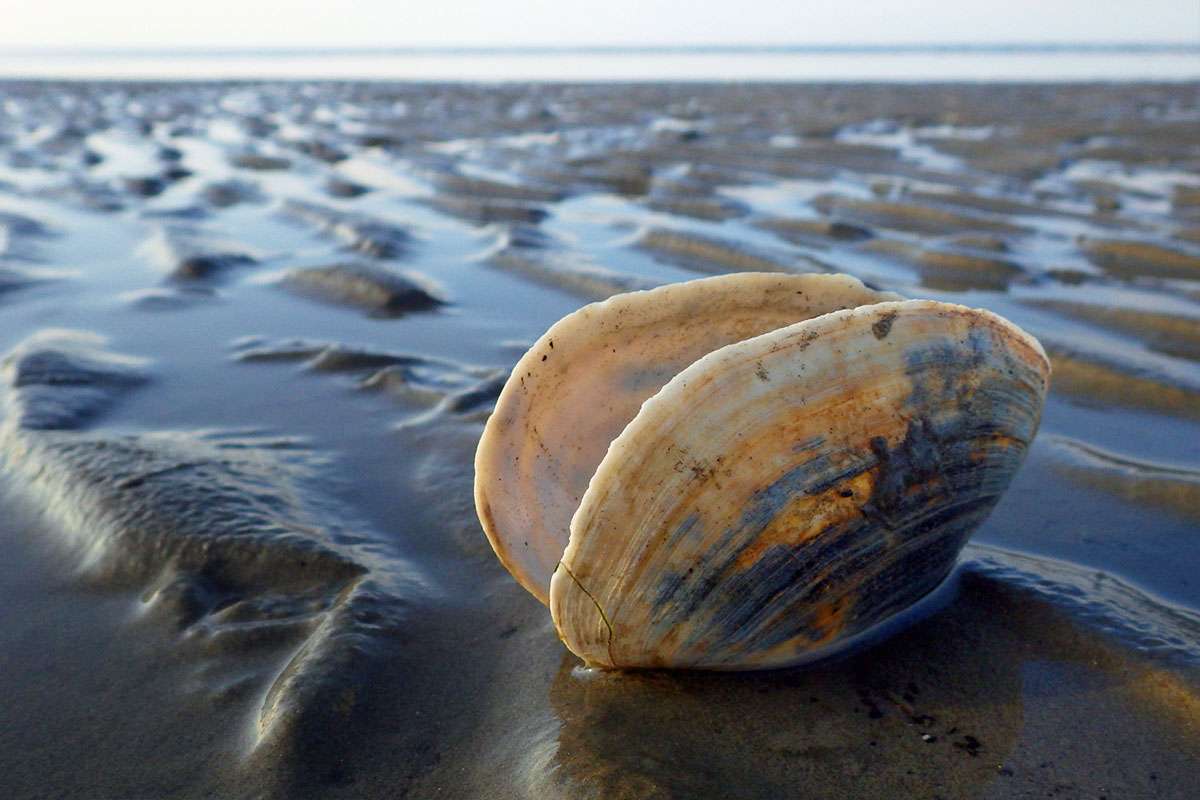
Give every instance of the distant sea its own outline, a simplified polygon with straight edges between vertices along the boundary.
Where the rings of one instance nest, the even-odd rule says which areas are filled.
[[[1200,79],[1200,44],[1133,44],[1085,45],[1009,44],[1003,45],[871,46],[772,46],[528,48],[218,49],[188,50],[0,49],[0,78],[203,80],[208,79],[357,79],[490,82],[507,81],[873,81],[902,82],[965,81],[1188,81]]]

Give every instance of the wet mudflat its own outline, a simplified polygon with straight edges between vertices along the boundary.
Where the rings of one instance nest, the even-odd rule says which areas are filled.
[[[490,86],[359,83],[164,84],[0,84],[0,441],[0,603],[0,782],[11,797],[1191,797],[1200,769],[1200,144],[1200,88],[1194,84],[1035,86],[706,85]],[[805,669],[737,675],[585,672],[557,641],[547,612],[496,562],[476,520],[471,493],[473,448],[505,376],[527,346],[564,313],[617,292],[731,272],[847,272],[881,289],[994,309],[1041,338],[1055,367],[1042,431],[1013,487],[967,549],[959,569],[905,628],[871,647]]]

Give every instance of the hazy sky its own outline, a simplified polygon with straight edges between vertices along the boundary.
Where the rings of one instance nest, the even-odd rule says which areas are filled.
[[[0,0],[0,46],[42,46],[148,47],[269,45],[366,46],[440,45],[770,43],[883,43],[1037,41],[1200,41],[1200,0],[809,0],[740,0],[720,3],[701,0],[223,0]]]

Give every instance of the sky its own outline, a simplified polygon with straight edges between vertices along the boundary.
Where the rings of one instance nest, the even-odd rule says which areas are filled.
[[[673,44],[859,44],[1136,41],[1200,43],[1200,0],[767,0],[716,2],[709,0],[231,0],[0,0],[0,47],[93,47],[98,48],[471,46]]]

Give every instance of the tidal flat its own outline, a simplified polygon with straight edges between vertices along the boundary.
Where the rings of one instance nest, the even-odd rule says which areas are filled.
[[[26,82],[0,83],[0,562],[0,794],[14,798],[1142,798],[1192,798],[1200,772],[1200,84],[433,84],[373,82]],[[620,292],[737,272],[846,272],[881,290],[992,309],[1040,338],[1055,369],[1039,436],[1009,491],[969,544],[952,576],[914,612],[862,647],[804,668],[741,674],[589,671],[559,643],[547,610],[515,582],[493,555],[474,512],[474,449],[505,378],[527,347],[565,313]]]

